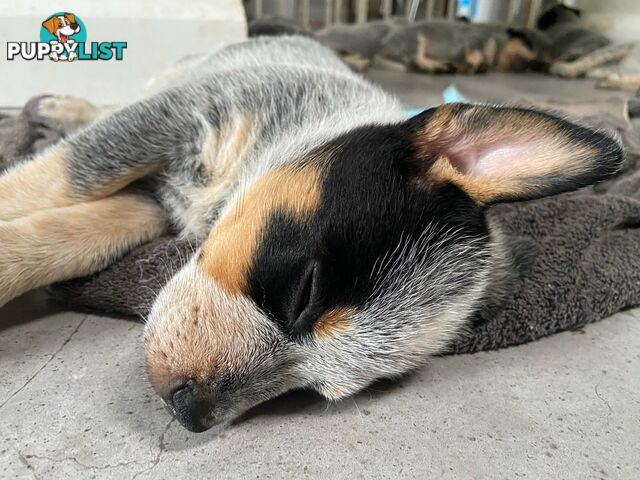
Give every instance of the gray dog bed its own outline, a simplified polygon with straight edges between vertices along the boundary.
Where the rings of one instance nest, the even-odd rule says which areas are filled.
[[[528,202],[492,206],[488,214],[502,225],[514,257],[520,266],[520,274],[510,296],[501,304],[487,306],[450,346],[449,353],[466,353],[500,348],[524,343],[561,331],[576,329],[625,309],[640,305],[640,208],[639,133],[628,119],[628,105],[620,99],[609,102],[567,105],[564,110],[590,124],[618,131],[622,136],[627,152],[626,170],[616,179],[582,191]],[[192,254],[194,246],[189,241],[166,237],[137,248],[104,270],[89,277],[71,280],[50,287],[52,298],[71,309],[141,319],[147,314],[155,296],[166,280]],[[67,132],[70,126],[48,124],[46,120],[37,118],[36,98],[18,116],[6,116],[0,119],[0,168],[23,156],[27,156]],[[559,108],[556,102],[549,105]]]

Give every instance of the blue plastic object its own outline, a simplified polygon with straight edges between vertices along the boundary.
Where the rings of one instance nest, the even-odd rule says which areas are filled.
[[[443,103],[453,103],[457,102],[468,103],[474,103],[470,101],[470,100],[463,96],[453,84],[450,84],[442,93]],[[423,112],[425,110],[422,108],[413,108],[405,110],[405,114],[409,117],[413,117]]]
[[[442,93],[444,103],[451,103],[458,102],[467,103],[471,103],[470,100],[463,96],[453,84],[450,84]]]

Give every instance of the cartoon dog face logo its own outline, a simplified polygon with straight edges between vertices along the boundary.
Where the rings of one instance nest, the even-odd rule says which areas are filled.
[[[58,41],[61,43],[67,43],[69,37],[80,32],[81,28],[79,24],[75,20],[75,14],[65,13],[61,15],[54,15],[43,22],[42,25],[48,32],[57,37]]]
[[[50,17],[43,22],[42,27],[52,36],[56,38],[48,42],[53,45],[65,46],[67,53],[62,53],[66,50],[56,50],[51,52],[50,58],[55,61],[66,58],[69,62],[77,59],[77,54],[74,50],[69,50],[68,47],[75,43],[71,37],[79,33],[82,28],[75,15],[70,13],[58,13]]]

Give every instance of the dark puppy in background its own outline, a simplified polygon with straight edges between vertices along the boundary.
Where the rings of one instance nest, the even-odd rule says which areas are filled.
[[[504,71],[522,71],[528,69],[537,57],[529,37],[500,25],[476,24],[463,21],[452,22],[443,20],[423,21],[410,24],[403,19],[373,21],[363,25],[350,25],[340,24],[316,32],[315,38],[335,51],[354,69],[361,71],[376,63],[387,68],[420,71],[428,73],[477,73],[491,70]]]
[[[384,45],[379,52],[380,57],[408,65],[411,69],[431,73],[464,73],[469,74],[490,71],[513,72],[527,70],[535,59],[536,55],[530,44],[519,32],[515,32],[500,25],[482,24],[475,24],[462,21],[455,22],[443,21],[430,21],[415,23],[409,27],[397,30],[385,38]]]
[[[596,50],[611,44],[611,40],[602,34],[584,26],[580,21],[581,15],[580,10],[560,4],[552,7],[543,13],[537,21],[537,29],[546,35],[549,41],[548,45],[540,51],[541,60],[549,63],[574,61]]]
[[[555,5],[544,13],[537,22],[538,32],[543,32],[547,39],[546,45],[538,49],[538,68],[554,75],[569,78],[575,78],[583,76],[600,79],[598,86],[640,89],[640,77],[638,69],[637,60],[635,66],[631,55],[631,69],[627,71],[618,71],[617,67],[636,47],[635,43],[612,44],[609,38],[593,29],[586,26],[581,20],[580,11],[563,5]]]
[[[376,63],[382,67],[431,73],[480,73],[488,71],[519,72],[530,70],[549,72],[555,75],[575,77],[606,63],[619,61],[631,51],[629,44],[608,48],[612,43],[607,37],[581,23],[579,10],[556,4],[544,12],[537,21],[537,28],[515,28],[505,24],[472,23],[462,18],[455,21],[439,20],[422,21],[410,24],[404,18],[394,18],[387,20],[377,20],[361,25],[337,24],[316,32],[315,38],[336,51],[354,69],[361,71]],[[580,59],[580,65],[566,65]]]
[[[176,228],[185,236],[204,240],[194,255],[159,293],[147,322],[145,338],[146,369],[151,384],[175,417],[186,427],[197,432],[228,421],[257,404],[293,388],[312,388],[332,400],[352,395],[379,378],[396,376],[420,365],[462,331],[474,313],[509,290],[512,262],[504,247],[500,231],[484,216],[488,204],[534,198],[575,189],[612,176],[624,160],[619,143],[609,136],[531,109],[455,104],[430,109],[407,121],[397,100],[350,71],[330,50],[305,37],[258,38],[183,63],[166,76],[156,94],[109,114],[31,160],[13,167],[0,178],[0,304],[40,285],[95,272],[135,246]],[[68,112],[70,99],[54,97],[48,102],[52,112]],[[131,188],[142,179],[146,187]]]

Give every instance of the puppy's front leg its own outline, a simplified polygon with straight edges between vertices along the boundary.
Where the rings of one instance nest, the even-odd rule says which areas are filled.
[[[195,115],[196,106],[191,104],[188,97],[164,93],[112,113],[57,144],[34,159],[14,167],[0,177],[0,220],[10,220],[19,218],[40,210],[64,207],[107,197],[121,190],[131,183],[145,176],[161,171],[169,164],[176,164],[197,153],[198,142],[205,133],[201,114]],[[42,111],[56,111],[55,105],[44,102]]]
[[[46,151],[34,160],[25,162],[16,166],[0,177],[0,221],[7,221],[19,218],[41,209],[58,208],[73,205],[73,193],[68,181],[67,164],[70,153],[70,146],[65,143],[58,143]]]
[[[39,211],[31,215],[7,222],[0,221],[0,306],[17,296],[31,289],[67,279],[93,273],[103,268],[120,255],[134,247],[162,235],[167,227],[166,215],[163,209],[148,197],[122,192],[108,198],[66,207]]]

